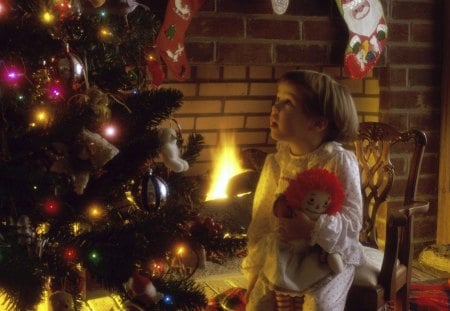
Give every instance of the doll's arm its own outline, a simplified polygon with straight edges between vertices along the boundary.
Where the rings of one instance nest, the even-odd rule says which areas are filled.
[[[336,274],[337,274],[343,271],[344,267],[344,264],[341,255],[338,253],[328,253],[327,256],[327,262],[332,271]]]

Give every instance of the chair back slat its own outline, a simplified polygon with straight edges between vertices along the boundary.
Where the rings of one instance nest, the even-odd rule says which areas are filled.
[[[361,188],[363,200],[363,214],[364,220],[363,229],[361,233],[361,241],[365,244],[379,247],[379,245],[376,223],[380,208],[386,201],[393,186],[396,169],[391,161],[392,147],[400,143],[404,144],[404,150],[411,150],[412,156],[405,159],[409,163],[408,167],[408,177],[405,188],[404,203],[408,204],[414,201],[418,180],[421,163],[426,142],[426,137],[424,133],[418,130],[412,130],[405,132],[400,132],[391,126],[387,124],[376,122],[362,122],[360,125],[358,138],[354,141],[355,151],[359,164],[361,176]]]

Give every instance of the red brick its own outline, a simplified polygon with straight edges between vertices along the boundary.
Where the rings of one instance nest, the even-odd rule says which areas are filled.
[[[248,19],[247,24],[247,37],[250,38],[275,39],[278,40],[296,40],[300,39],[299,27],[299,23],[296,21],[291,21],[268,19]]]
[[[380,113],[380,122],[384,122],[389,124],[398,129],[405,129],[407,128],[408,120],[408,116],[406,113],[402,112],[395,113],[391,112],[387,112],[389,113]],[[380,105],[382,104],[380,101]]]
[[[336,40],[337,37],[341,37],[344,38],[343,34],[347,33],[346,25],[342,22],[333,21],[329,20],[321,20],[323,21],[315,20],[308,20],[302,23],[302,38],[305,40]]]
[[[415,113],[411,113],[410,116],[410,127],[412,128],[416,128],[424,130],[427,130],[436,128],[436,125],[440,124],[440,116],[439,112],[429,111],[425,111],[427,112]]]
[[[443,1],[434,1],[434,3],[417,2],[407,1],[393,1],[391,15],[393,19],[404,19],[408,20],[415,19],[432,20],[437,19],[439,15],[443,8],[442,7]]]
[[[406,85],[406,73],[407,73],[406,69],[400,68],[378,68],[377,70],[379,78],[380,84],[380,86],[394,86],[405,87]]]
[[[193,19],[186,33],[186,37],[211,37],[215,38],[220,37],[244,37],[244,22],[242,18],[234,17],[221,17],[198,17]]]
[[[440,30],[434,25],[432,24],[413,24],[412,27],[412,40],[416,42],[434,42],[437,35],[439,35],[435,32]]]
[[[423,158],[421,168],[421,172],[425,174],[433,173],[438,172],[439,164],[439,162],[438,155],[426,153]]]
[[[268,65],[272,63],[271,44],[262,44],[240,43],[219,43],[217,50],[217,61],[221,63],[230,64],[263,64]]]
[[[279,64],[285,64],[289,63],[296,64],[309,64],[318,63],[322,64],[327,63],[327,50],[326,46],[314,45],[292,45],[277,45],[275,49],[276,49],[276,62]]]
[[[191,62],[205,62],[203,63],[215,61],[214,60],[214,43],[212,42],[188,42],[185,44],[188,57]]]
[[[395,109],[406,109],[409,111],[416,109],[433,108],[438,108],[440,103],[439,96],[436,92],[431,91],[410,91],[404,90],[402,91],[398,91],[382,92],[380,98],[380,109],[384,110]]]
[[[391,22],[390,24],[389,22],[388,35],[388,40],[394,42],[405,42],[409,40],[409,23],[401,23]]]
[[[422,64],[431,64],[439,61],[439,55],[437,51],[436,47],[425,47],[403,46],[390,46],[388,51],[389,55],[389,62],[392,64],[411,64],[415,65]]]
[[[409,85],[412,86],[431,86],[429,87],[435,86],[440,84],[441,78],[441,71],[437,69],[409,69],[408,79],[409,81]]]
[[[294,0],[290,1],[288,9],[286,14],[294,15],[313,16],[326,16],[330,14],[332,5],[334,8],[334,1],[322,0]]]
[[[270,1],[260,1],[250,0],[246,1],[236,0],[217,0],[217,7],[219,12],[233,12],[243,14],[273,14],[272,6]]]

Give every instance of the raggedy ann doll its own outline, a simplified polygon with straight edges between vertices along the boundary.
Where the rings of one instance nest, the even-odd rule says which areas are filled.
[[[264,260],[263,269],[266,280],[275,293],[278,310],[302,310],[303,294],[318,284],[332,273],[336,274],[344,270],[344,264],[339,253],[326,253],[317,245],[311,245],[310,240],[302,239],[284,240],[280,238],[278,233],[267,236],[264,254],[261,252],[261,260]],[[319,168],[312,168],[297,174],[295,178],[290,180],[287,189],[278,196],[274,203],[273,212],[276,217],[292,218],[297,217],[301,212],[314,222],[322,214],[334,215],[339,212],[344,196],[344,190],[339,180],[335,174],[325,169]]]

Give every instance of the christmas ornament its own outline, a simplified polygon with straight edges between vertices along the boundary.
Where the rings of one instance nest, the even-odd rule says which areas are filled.
[[[86,79],[86,73],[85,68],[83,62],[79,56],[74,53],[70,51],[69,47],[67,45],[65,55],[57,60],[57,68],[58,76],[62,79],[73,89],[77,89],[77,84]]]
[[[92,128],[98,128],[98,124],[102,124],[110,119],[111,113],[109,106],[109,99],[108,94],[104,93],[103,91],[96,87],[89,87],[84,93],[80,93],[75,95],[71,97],[68,101],[70,103],[76,104],[80,106],[85,107],[93,113],[95,117],[94,124],[90,124]]]
[[[89,0],[89,1],[94,8],[96,8],[100,7],[104,4],[106,0]]]
[[[159,154],[167,168],[175,172],[183,172],[189,170],[189,163],[180,157],[180,151],[177,144],[178,138],[177,132],[172,128],[160,128],[158,131],[158,136],[161,146],[159,150]]]
[[[49,311],[75,311],[73,298],[72,295],[65,291],[56,291],[49,296]]]
[[[184,45],[185,33],[191,21],[193,16],[200,8],[203,4],[205,0],[169,0],[167,6],[163,24],[160,29],[156,41],[156,48],[171,72],[177,80],[184,80],[190,78],[190,69],[187,56]]]
[[[30,218],[26,215],[21,215],[18,219],[16,225],[17,242],[21,245],[31,245],[35,238],[35,233],[31,224]]]
[[[132,13],[135,9],[139,6],[145,9],[145,10],[149,10],[149,7],[135,0],[109,0],[105,7],[108,11],[113,13],[114,14],[123,15],[125,19],[126,24],[128,27],[128,14]]]
[[[144,175],[141,183],[140,188],[143,205],[147,210],[153,210],[163,206],[166,202],[168,195],[168,187],[164,180],[159,177],[154,175],[151,169]]]
[[[129,278],[127,282],[123,284],[125,290],[127,294],[131,301],[130,306],[141,307],[145,310],[151,309],[153,305],[157,304],[163,297],[163,294],[159,293],[149,278],[135,271],[131,277]]]
[[[153,47],[149,48],[145,51],[146,56],[145,56],[147,64],[147,69],[151,76],[151,82],[152,86],[158,87],[161,85],[165,78],[165,74],[162,68],[161,64],[159,60],[160,58],[155,48],[156,47],[151,46]]]
[[[349,76],[354,79],[360,79],[366,76],[368,72],[372,69],[377,62],[386,43],[388,30],[386,24],[382,6],[379,0],[336,0],[337,6],[347,25],[349,32],[349,39],[344,58],[344,67]]]
[[[281,15],[285,13],[289,5],[289,0],[271,0],[273,10],[275,14]]]
[[[88,160],[92,166],[91,169],[75,170],[74,165],[69,159],[71,159],[70,152],[75,152],[75,150],[71,150],[65,144],[59,143],[54,143],[53,146],[57,152],[61,155],[52,165],[50,169],[53,172],[66,174],[71,176],[73,182],[74,190],[77,194],[82,194],[88,182],[92,172],[100,169],[109,161],[119,153],[119,150],[98,134],[85,129],[84,128],[77,138],[77,144],[74,149],[76,149],[76,157],[80,160]]]

